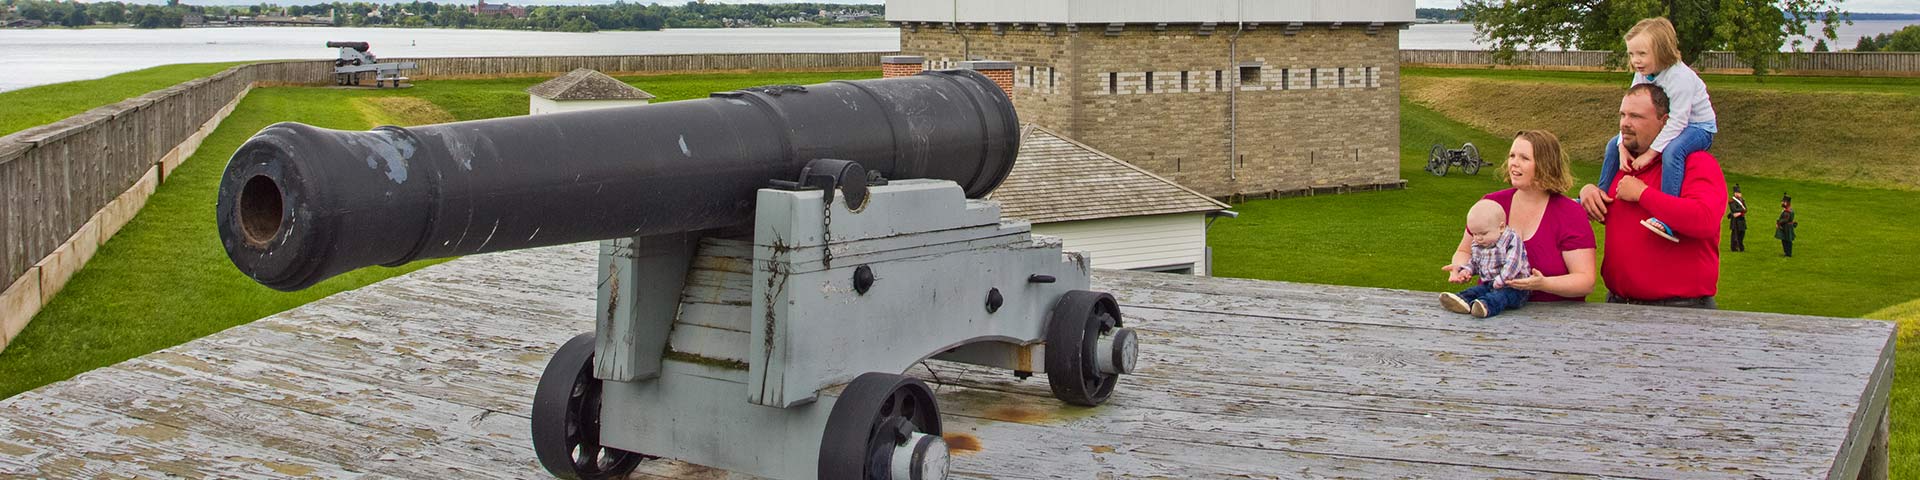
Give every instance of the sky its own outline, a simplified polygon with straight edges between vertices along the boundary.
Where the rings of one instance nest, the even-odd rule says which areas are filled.
[[[1920,13],[1920,0],[1845,0],[1840,4],[1845,10],[1853,12],[1888,13]],[[1460,0],[1415,0],[1419,8],[1458,8]],[[797,3],[791,0],[707,0],[711,3]],[[812,0],[821,2],[840,3],[876,4],[884,3],[884,0]],[[681,2],[668,0],[660,3],[676,4]]]
[[[1920,1],[1914,0],[1844,0],[1840,4],[1843,10],[1851,12],[1880,13],[1920,13]],[[1417,6],[1421,8],[1457,8],[1461,2],[1457,0],[1416,0]]]
[[[1920,0],[1843,0],[1840,4],[1844,10],[1852,12],[1883,13],[1920,13]],[[522,0],[509,3],[524,4],[572,4],[611,3],[613,0]],[[1457,8],[1461,0],[1416,0],[1417,6],[1423,8]],[[799,3],[804,0],[707,0],[711,3]],[[245,4],[254,0],[185,0],[185,3],[199,5],[224,4]],[[809,0],[822,3],[871,4],[883,4],[885,0]],[[686,0],[628,0],[638,3],[660,3],[673,5],[684,4]],[[319,0],[267,0],[268,3],[292,4],[318,3]],[[132,0],[133,3],[161,3],[165,0]],[[381,0],[380,3],[391,3],[395,0]]]

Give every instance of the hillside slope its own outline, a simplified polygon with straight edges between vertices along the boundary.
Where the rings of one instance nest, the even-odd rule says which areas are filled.
[[[1819,91],[1802,88],[1714,88],[1715,78],[1708,79],[1721,130],[1711,150],[1731,173],[1878,188],[1920,190],[1920,123],[1920,96],[1901,86],[1888,86],[1880,92],[1857,88],[1835,91]],[[1617,133],[1617,112],[1624,81],[1609,81],[1615,76],[1586,78],[1532,78],[1520,76],[1441,74],[1410,69],[1402,81],[1406,99],[1478,128],[1496,133],[1542,128],[1559,134],[1573,158],[1597,162],[1607,140]]]

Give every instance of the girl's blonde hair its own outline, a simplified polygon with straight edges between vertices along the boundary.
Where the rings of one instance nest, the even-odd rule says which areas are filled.
[[[1516,140],[1527,140],[1532,146],[1535,168],[1535,187],[1547,192],[1556,193],[1564,193],[1572,188],[1576,180],[1572,173],[1560,141],[1553,133],[1543,130],[1525,130],[1516,133]],[[1512,176],[1503,177],[1511,184]],[[1506,166],[1503,162],[1502,171],[1506,170]]]
[[[1624,39],[1629,40],[1641,35],[1647,35],[1651,49],[1650,53],[1659,65],[1659,70],[1663,70],[1680,62],[1681,56],[1679,49],[1676,29],[1670,21],[1662,16],[1640,20],[1625,34]]]

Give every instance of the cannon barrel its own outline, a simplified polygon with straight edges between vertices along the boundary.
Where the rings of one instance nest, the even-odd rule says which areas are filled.
[[[238,149],[224,172],[216,204],[217,226],[229,257],[242,272],[265,286],[286,291],[301,289],[338,274],[371,265],[395,266],[417,260],[626,237],[698,231],[751,223],[757,190],[776,180],[794,180],[812,159],[846,159],[889,178],[930,178],[956,181],[971,199],[985,196],[1007,176],[1017,153],[1019,128],[1010,98],[985,76],[973,71],[932,71],[909,77],[760,88],[714,94],[711,98],[648,105],[409,127],[383,126],[370,131],[340,131],[287,122],[266,126]]]
[[[360,52],[364,53],[368,51],[370,47],[369,42],[356,42],[334,41],[330,41],[326,43],[326,47],[331,48],[351,48]]]

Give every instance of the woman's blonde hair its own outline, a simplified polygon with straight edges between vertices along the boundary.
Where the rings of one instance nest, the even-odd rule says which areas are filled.
[[[1572,188],[1576,180],[1572,174],[1567,157],[1557,137],[1553,133],[1543,130],[1527,130],[1516,133],[1516,140],[1526,140],[1532,145],[1534,164],[1535,187],[1544,191],[1556,193],[1564,193]],[[1504,178],[1510,185],[1513,178],[1509,175]],[[1502,170],[1507,170],[1503,161]]]
[[[1647,35],[1650,45],[1653,58],[1660,66],[1659,70],[1663,70],[1680,62],[1681,56],[1678,46],[1677,32],[1673,24],[1667,19],[1662,16],[1640,20],[1625,34],[1624,39],[1629,40],[1641,35]]]

